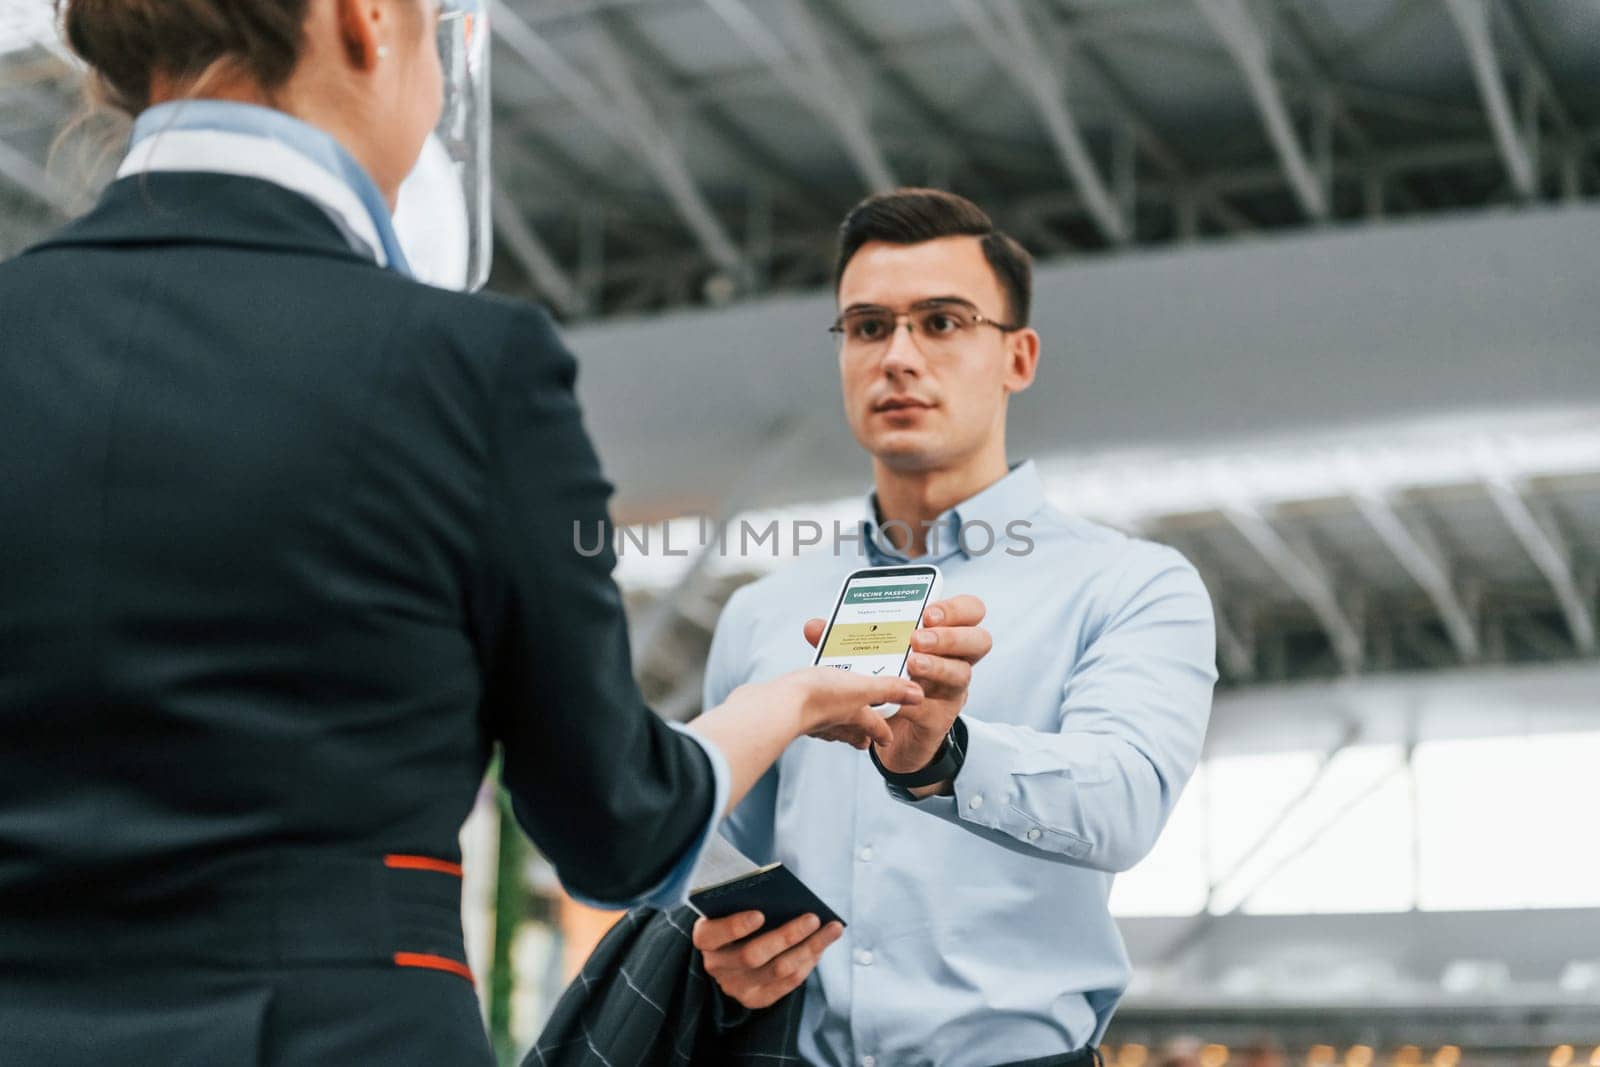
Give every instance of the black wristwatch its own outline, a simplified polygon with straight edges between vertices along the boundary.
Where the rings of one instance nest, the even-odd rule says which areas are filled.
[[[929,764],[917,771],[902,774],[889,771],[879,759],[875,745],[868,750],[873,763],[885,780],[889,793],[897,799],[912,801],[918,799],[909,791],[954,779],[964,765],[968,739],[967,726],[958,715],[946,738]]]

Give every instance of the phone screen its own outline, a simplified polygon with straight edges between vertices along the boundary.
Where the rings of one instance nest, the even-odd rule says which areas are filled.
[[[891,677],[900,676],[910,649],[911,638],[932,592],[937,573],[933,568],[894,568],[875,574],[870,572],[854,574],[845,585],[816,659],[816,664],[867,674]]]

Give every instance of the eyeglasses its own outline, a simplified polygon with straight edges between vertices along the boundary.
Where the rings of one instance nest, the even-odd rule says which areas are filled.
[[[1004,333],[1015,332],[1023,327],[994,320],[984,315],[973,305],[961,300],[937,299],[915,303],[904,313],[878,307],[855,308],[842,314],[830,328],[830,332],[839,336],[842,349],[853,354],[866,354],[882,350],[889,345],[901,321],[905,321],[914,341],[925,354],[955,350],[968,342],[980,326],[990,326]]]

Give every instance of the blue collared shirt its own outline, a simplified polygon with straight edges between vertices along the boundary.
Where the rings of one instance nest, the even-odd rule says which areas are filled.
[[[1199,759],[1215,681],[1213,616],[1208,595],[1193,568],[1175,551],[1066,515],[1048,504],[1035,466],[1028,462],[940,518],[931,552],[914,562],[938,564],[945,576],[944,597],[967,592],[984,599],[994,649],[975,669],[965,710],[970,748],[952,797],[896,802],[865,755],[843,745],[804,738],[793,744],[724,825],[724,834],[755,860],[782,860],[848,921],[843,939],[825,953],[805,988],[801,1051],[810,1064],[978,1067],[1068,1051],[1099,1040],[1130,977],[1129,959],[1107,905],[1114,873],[1131,867],[1150,850]],[[857,567],[909,562],[876,544],[871,498],[861,540],[843,542],[841,553],[819,552],[735,592],[718,624],[707,670],[705,706],[719,704],[735,686],[807,665],[814,654],[800,636],[800,620],[826,614],[840,581]]]

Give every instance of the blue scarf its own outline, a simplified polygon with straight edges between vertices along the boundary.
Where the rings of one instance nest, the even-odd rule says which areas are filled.
[[[338,141],[329,134],[282,111],[238,102],[203,99],[175,101],[157,105],[142,112],[134,124],[130,146],[167,131],[217,131],[265,138],[287,146],[345,184],[354,193],[366,211],[379,238],[390,269],[410,277],[412,273],[393,226],[390,209],[372,178]]]

